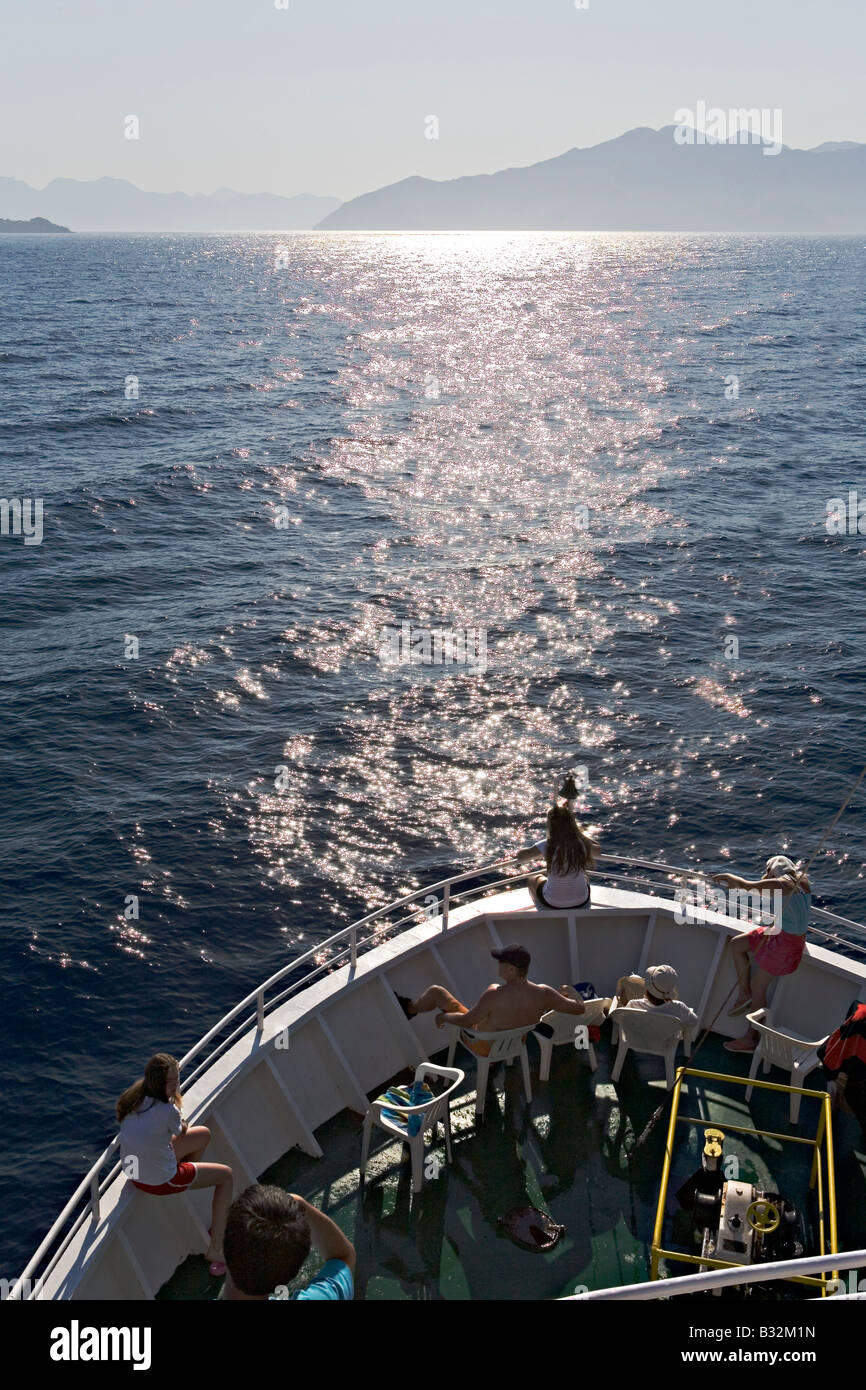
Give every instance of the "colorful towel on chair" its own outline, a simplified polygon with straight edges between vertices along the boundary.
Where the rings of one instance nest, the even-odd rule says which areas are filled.
[[[409,1087],[393,1086],[377,1098],[377,1102],[384,1103],[393,1108],[383,1109],[382,1114],[392,1123],[406,1130],[408,1137],[415,1137],[420,1131],[423,1119],[422,1114],[407,1114],[405,1110],[397,1107],[413,1107],[426,1104],[433,1098],[432,1092],[424,1082],[413,1082]]]

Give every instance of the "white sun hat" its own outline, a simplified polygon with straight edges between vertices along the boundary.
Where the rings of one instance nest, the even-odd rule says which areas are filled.
[[[644,979],[647,990],[654,995],[666,1001],[671,1000],[677,997],[678,976],[676,970],[670,965],[664,964],[649,968],[646,973]]]
[[[766,866],[766,874],[772,878],[780,878],[792,873],[797,874],[797,866],[791,859],[783,855],[777,855],[768,860]]]

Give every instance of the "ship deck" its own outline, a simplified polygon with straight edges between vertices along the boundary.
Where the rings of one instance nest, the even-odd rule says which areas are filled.
[[[332,1216],[357,1247],[356,1299],[555,1299],[577,1291],[645,1281],[649,1276],[650,1247],[663,1163],[669,1107],[630,1160],[633,1145],[666,1097],[662,1059],[629,1055],[616,1088],[611,1082],[610,1024],[596,1047],[598,1069],[591,1073],[586,1052],[555,1047],[549,1083],[539,1083],[536,1041],[529,1039],[533,1101],[524,1102],[519,1066],[493,1069],[484,1119],[476,1124],[474,1112],[475,1078],[471,1054],[459,1048],[456,1063],[467,1072],[463,1089],[452,1106],[453,1164],[447,1166],[442,1135],[427,1151],[429,1172],[420,1194],[412,1195],[408,1149],[397,1144],[376,1148],[388,1138],[375,1128],[365,1184],[359,1174],[362,1116],[345,1109],[316,1130],[325,1157],[316,1159],[292,1148],[259,1177],[298,1193]],[[788,1124],[788,1095],[756,1089],[747,1105],[743,1086],[686,1077],[680,1110],[724,1129],[727,1123],[804,1137],[815,1136],[819,1102],[804,1098],[798,1127]],[[803,1212],[806,1253],[817,1252],[817,1202],[809,1183],[812,1149],[754,1135],[728,1133],[724,1153],[738,1158],[740,1178],[779,1191]],[[855,1119],[841,1114],[834,1121],[839,1250],[866,1247],[866,1151]],[[701,1130],[678,1126],[663,1238],[666,1247],[697,1255],[691,1215],[679,1209],[673,1194],[699,1164]],[[498,1222],[511,1208],[528,1205],[544,1210],[566,1231],[550,1252],[534,1253],[515,1245]],[[188,1256],[156,1296],[162,1299],[204,1299],[218,1297],[220,1281],[210,1279],[203,1256]],[[721,1036],[711,1033],[692,1065],[706,1071],[746,1076],[751,1058],[725,1053]],[[749,1298],[815,1297],[814,1288],[754,1285]],[[690,1273],[694,1267],[671,1263],[668,1274]],[[296,1283],[302,1286],[315,1267],[312,1257]],[[785,1083],[785,1075],[775,1070],[763,1079]],[[805,1084],[821,1089],[819,1070]]]

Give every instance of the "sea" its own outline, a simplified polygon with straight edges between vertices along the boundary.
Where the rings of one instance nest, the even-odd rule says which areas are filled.
[[[9,236],[0,237],[0,911],[2,915],[0,1276],[14,1278],[114,1131],[113,1103],[156,1049],[181,1056],[258,982],[341,927],[413,889],[506,855],[543,835],[545,814],[565,772],[579,771],[581,820],[597,829],[605,852],[754,875],[773,851],[809,858],[866,761],[866,473],[863,462],[866,240],[614,234],[268,234],[211,236]],[[813,864],[816,903],[859,921],[866,919],[864,783]]]

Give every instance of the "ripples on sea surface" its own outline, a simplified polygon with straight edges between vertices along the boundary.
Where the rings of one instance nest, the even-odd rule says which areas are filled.
[[[542,834],[545,808],[563,770],[587,766],[584,819],[601,827],[606,850],[752,873],[773,848],[809,855],[863,762],[864,538],[826,534],[826,500],[866,485],[863,474],[864,241],[596,235],[310,236],[2,238],[2,495],[45,498],[44,543],[0,538],[3,652],[0,715],[3,762],[3,1249],[1,1273],[14,1275],[112,1132],[112,1103],[156,1048],[182,1053],[263,977],[340,926],[412,888],[505,853]],[[390,667],[378,659],[384,628],[486,628],[487,670]],[[862,919],[863,799],[845,817],[813,874],[822,904]],[[138,920],[123,915],[131,894],[141,900]],[[138,637],[139,659],[125,658],[127,636]]]

